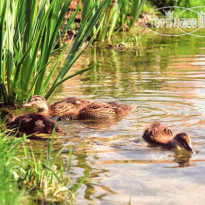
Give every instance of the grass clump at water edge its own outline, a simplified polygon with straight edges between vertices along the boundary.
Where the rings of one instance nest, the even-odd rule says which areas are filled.
[[[24,195],[24,191],[20,191],[18,187],[18,184],[17,179],[15,173],[16,165],[18,161],[16,157],[16,151],[22,141],[22,139],[11,139],[9,135],[8,137],[5,132],[0,132],[0,183],[0,204],[4,205],[5,204],[19,204],[21,200],[22,200]],[[23,199],[26,200],[26,199],[27,198]]]
[[[1,156],[0,165],[0,204],[28,204],[33,201],[45,203],[48,202],[63,202],[64,204],[68,204],[75,200],[75,193],[87,176],[83,177],[80,182],[76,183],[71,181],[68,173],[65,173],[65,167],[61,162],[61,165],[56,165],[63,148],[53,155],[52,150],[54,139],[54,134],[48,144],[46,152],[41,151],[41,153],[39,154],[34,153],[32,147],[28,147],[25,142],[26,136],[22,138],[14,138],[10,136],[4,131],[0,131],[0,158]],[[68,167],[70,167],[72,152],[70,148],[69,163]],[[23,147],[23,153],[21,152]]]

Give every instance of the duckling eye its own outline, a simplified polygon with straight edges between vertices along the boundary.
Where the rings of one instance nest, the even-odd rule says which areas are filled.
[[[172,131],[170,129],[166,128],[164,130],[165,133],[172,135]]]

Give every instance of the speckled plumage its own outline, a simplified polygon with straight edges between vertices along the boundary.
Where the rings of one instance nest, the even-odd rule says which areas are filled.
[[[133,110],[133,107],[127,106],[129,105],[119,104],[115,102],[106,102],[110,105],[111,105],[115,112],[117,117],[122,117],[128,115],[130,112],[131,111]]]
[[[3,115],[6,116],[7,114],[8,118],[6,123],[6,127],[9,129],[12,129],[16,131],[21,135],[25,133],[26,135],[41,134],[39,133],[47,134],[52,134],[54,127],[56,131],[58,133],[63,133],[63,132],[59,126],[53,121],[48,118],[45,117],[40,114],[34,113],[30,113],[22,115],[16,117],[8,112],[9,111],[2,111]],[[7,112],[8,114],[5,113]]]
[[[69,98],[63,99],[53,103],[49,106],[50,114],[50,115],[55,116],[59,116],[63,115],[67,113],[72,113],[77,112],[89,104],[89,102],[88,100],[80,99],[75,97],[71,97]]]
[[[115,103],[117,102],[107,102],[109,103],[103,102],[90,102],[90,103],[79,111],[79,113],[74,112],[72,113],[66,114],[61,116],[58,120],[70,120],[68,119],[75,120],[91,120],[110,119],[114,119],[122,117],[128,115],[129,113],[133,108],[126,105]]]
[[[55,102],[50,105],[48,105],[45,98],[41,96],[37,95],[34,95],[34,96],[30,98],[28,102],[23,104],[22,106],[25,107],[33,107],[38,109],[38,113],[39,113],[45,116],[59,116],[57,117],[67,114],[74,113],[78,113],[81,109],[89,104],[89,101],[87,100],[81,99],[74,97],[66,98]]]
[[[158,122],[154,122],[145,129],[143,136],[144,140],[151,144],[161,145],[168,144],[173,138],[174,137],[172,131],[168,128],[162,124]]]
[[[34,107],[38,109],[38,113],[39,113],[45,116],[59,116],[58,120],[70,120],[70,119],[74,120],[95,119],[114,119],[122,117],[128,115],[129,113],[133,108],[134,107],[130,107],[127,105],[119,104],[115,102],[94,102],[74,97],[63,99],[53,103],[49,106],[46,101],[42,96],[36,95],[32,97],[31,97],[28,103],[23,104],[22,106],[25,107]]]
[[[92,102],[87,106],[80,110],[78,118],[79,119],[83,120],[84,119],[105,119],[109,118],[112,119],[116,117],[116,113],[114,108],[110,105],[108,103],[100,102]]]
[[[191,140],[190,139],[189,135],[185,133],[178,133],[177,135],[173,136],[173,134],[171,130],[162,124],[158,122],[154,122],[145,129],[143,135],[143,139],[150,144],[154,145],[158,145],[166,148],[170,148],[180,147],[185,149],[188,151],[192,152]]]

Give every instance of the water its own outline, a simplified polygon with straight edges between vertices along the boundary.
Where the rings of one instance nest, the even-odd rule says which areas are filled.
[[[107,101],[114,100],[127,104],[137,106],[135,111],[120,121],[108,124],[84,124],[80,122],[60,122],[61,127],[68,133],[55,144],[68,145],[64,152],[66,166],[69,146],[73,145],[73,152],[71,176],[80,179],[87,171],[90,175],[79,190],[77,197],[76,204],[133,204],[204,204],[205,198],[205,138],[204,134],[205,128],[205,57],[204,53],[205,47],[205,42],[203,38],[189,37],[165,37],[146,32],[136,35],[140,43],[135,43],[136,31],[132,33],[120,35],[114,43],[125,42],[125,48],[107,49],[103,43],[88,50],[77,63],[74,69],[78,69],[97,60],[97,64],[94,69],[67,82],[57,90],[51,101],[68,96],[77,96],[82,98]],[[190,134],[195,152],[192,156],[183,150],[175,152],[166,150],[156,147],[149,147],[142,139],[143,130],[153,121],[160,121],[172,129],[175,134],[182,131]]]

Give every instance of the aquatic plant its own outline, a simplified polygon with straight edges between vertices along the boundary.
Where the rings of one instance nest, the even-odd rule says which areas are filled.
[[[187,7],[188,8],[192,7],[199,6],[201,7],[205,5],[205,4],[204,0],[150,0],[152,1],[147,1],[151,4],[157,7],[158,8],[164,7],[175,6]],[[164,10],[160,10],[161,13]]]
[[[26,198],[24,195],[24,191],[18,189],[18,184],[17,180],[15,180],[15,170],[17,162],[16,156],[16,151],[22,141],[22,139],[14,139],[7,135],[6,132],[2,132],[0,131],[0,180],[0,204],[15,204],[19,205],[22,200],[26,200]]]
[[[74,13],[72,13],[67,21],[65,17],[67,14],[71,1],[72,0],[31,0],[27,1],[21,0],[1,0],[0,3],[0,64],[0,101],[2,101],[6,104],[12,104],[26,100],[33,94],[45,95],[46,99],[51,95],[58,85],[71,78],[88,70],[88,68],[67,75],[70,69],[75,62],[96,36],[92,36],[86,46],[82,47],[94,27],[97,31],[102,24],[100,21],[96,26],[100,16],[107,6],[109,0],[105,0],[104,2],[98,3],[98,8],[94,11],[86,16],[81,22],[80,28],[75,39],[68,44],[56,49],[56,45],[58,44],[60,38],[72,25],[79,10],[79,5]],[[53,64],[50,57],[55,53],[58,57]],[[62,25],[66,25],[60,35],[59,35]],[[63,64],[58,71],[59,64],[63,62]],[[64,61],[62,61],[65,54],[67,55]],[[70,51],[66,54],[68,50]]]
[[[70,147],[68,159],[68,164],[59,163],[59,158],[63,148],[53,153],[53,147],[55,131],[53,132],[52,137],[48,142],[47,150],[42,150],[38,153],[34,152],[32,147],[28,145],[26,141],[26,137],[24,134],[23,138],[15,138],[9,135],[7,131],[0,131],[0,158],[1,156],[0,165],[0,204],[22,204],[22,202],[31,201],[43,201],[41,202],[56,201],[58,202],[63,201],[65,205],[75,199],[75,194],[77,190],[87,177],[87,173],[86,175],[76,182],[71,180],[69,174],[69,170],[71,166],[72,149]],[[0,127],[3,127],[3,121],[0,122]]]
[[[48,142],[48,147],[45,154],[42,149],[40,154],[37,153],[35,154],[32,148],[25,145],[23,146],[24,150],[24,154],[26,158],[26,160],[21,161],[21,169],[24,170],[20,172],[18,181],[20,186],[31,193],[32,200],[43,201],[58,201],[58,202],[62,201],[66,204],[70,202],[75,199],[75,193],[87,177],[86,173],[80,181],[76,183],[71,180],[68,172],[71,165],[72,149],[70,149],[69,154],[69,164],[67,165],[59,164],[59,158],[62,151],[64,147],[56,152],[55,154],[52,154],[53,145],[55,132],[53,132],[52,139]]]
[[[100,40],[110,39],[112,35],[118,32],[126,29],[127,30],[131,29],[137,20],[142,9],[144,4],[145,4],[146,0],[109,0],[109,5],[108,3],[105,12],[100,15],[100,21],[98,22],[103,22],[102,26],[100,28],[100,32],[96,33],[98,26],[94,27],[92,33],[95,35],[97,35],[97,39]],[[91,11],[95,12],[95,10],[99,8],[101,0],[96,1],[94,0],[83,0],[82,20],[83,19],[85,19]]]

